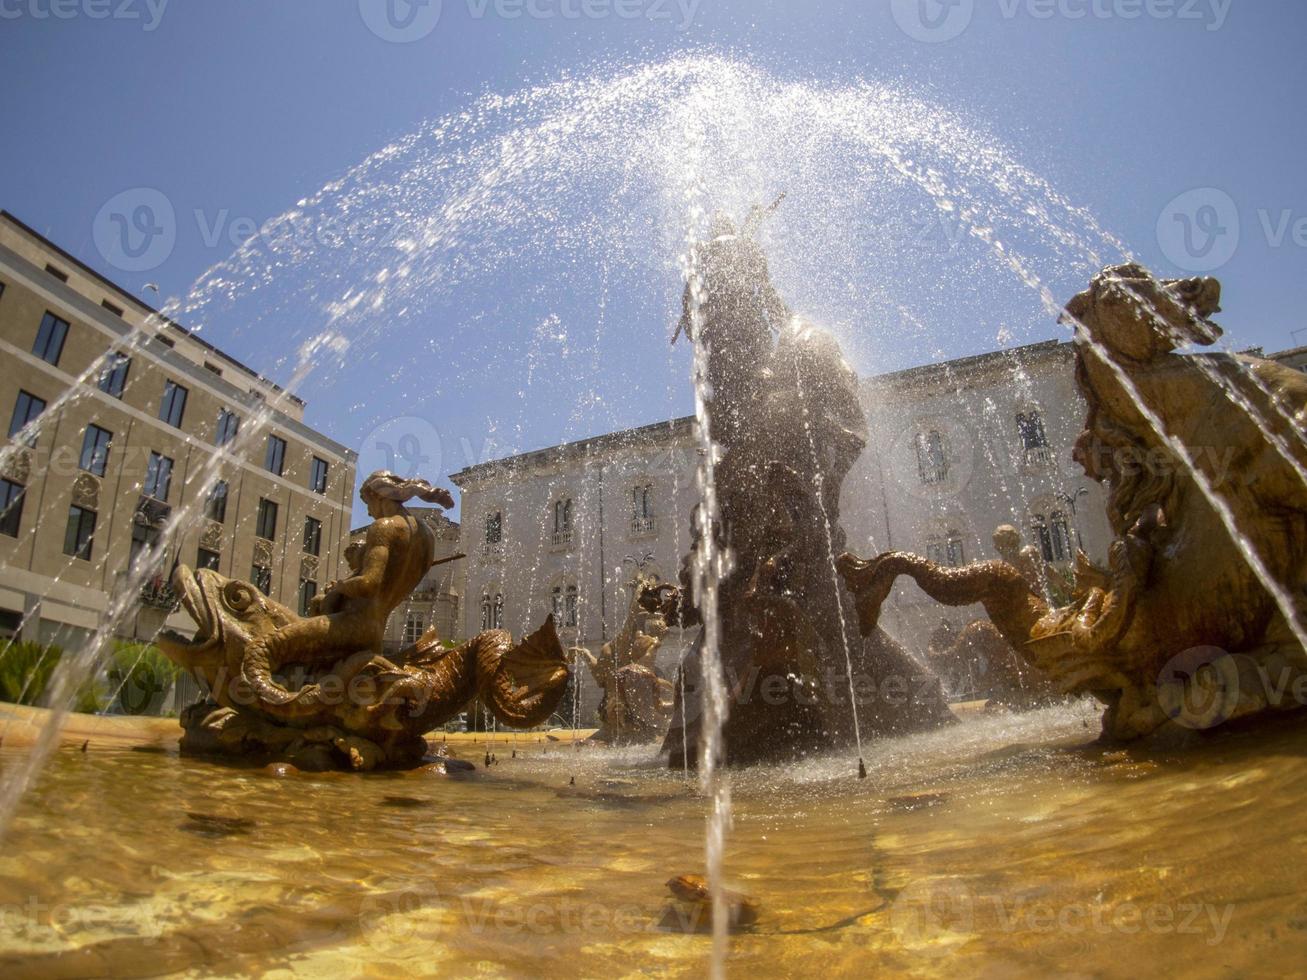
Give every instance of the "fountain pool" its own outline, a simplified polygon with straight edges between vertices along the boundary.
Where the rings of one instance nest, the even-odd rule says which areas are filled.
[[[702,974],[712,940],[660,927],[672,875],[699,871],[704,799],[645,749],[581,750],[522,739],[517,759],[458,778],[427,774],[269,778],[259,772],[225,771],[159,751],[58,752],[18,813],[0,861],[0,971],[7,977],[258,972],[270,976],[416,975],[565,976]],[[731,938],[727,970],[741,975],[887,971],[906,976],[1041,976],[1072,965],[1084,977],[1165,970],[1178,975],[1285,975],[1300,962],[1307,925],[1307,822],[1294,791],[1307,777],[1307,758],[1292,723],[1254,736],[1234,733],[1180,755],[1094,747],[1098,710],[1087,702],[1023,715],[970,716],[950,731],[879,742],[869,748],[867,781],[849,780],[844,756],[734,775],[734,824],[725,855],[729,885],[755,899],[761,912],[756,926]],[[0,765],[15,765],[17,753],[4,749]]]

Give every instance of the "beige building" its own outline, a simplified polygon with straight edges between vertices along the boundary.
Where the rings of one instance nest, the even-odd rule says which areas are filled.
[[[0,411],[9,412],[9,435],[0,462],[0,630],[28,639],[74,645],[99,625],[112,597],[120,596],[133,560],[152,573],[140,602],[116,628],[121,635],[150,637],[164,624],[191,629],[189,617],[175,613],[165,579],[175,560],[256,583],[275,599],[297,610],[318,590],[346,573],[344,558],[355,479],[356,454],[304,424],[303,402],[142,303],[14,218],[0,211]],[[194,513],[167,547],[158,538],[171,513],[186,504]]]
[[[393,611],[387,623],[384,641],[385,652],[392,653],[416,643],[430,628],[435,627],[443,640],[458,640],[466,638],[462,618],[462,593],[465,571],[457,557],[460,544],[460,525],[447,518],[441,509],[409,506],[408,510],[413,516],[427,524],[435,536],[434,566],[408,599]],[[363,542],[368,528],[362,527],[351,532],[351,542]]]

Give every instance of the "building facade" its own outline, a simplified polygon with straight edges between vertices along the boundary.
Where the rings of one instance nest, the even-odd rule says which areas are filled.
[[[434,566],[408,599],[391,613],[386,626],[383,650],[389,654],[413,645],[433,626],[443,640],[461,640],[467,637],[462,613],[463,605],[462,591],[466,573],[457,556],[461,541],[460,524],[449,520],[440,509],[408,506],[407,510],[415,517],[428,525],[435,537]],[[368,529],[364,527],[351,532],[351,543],[364,541]]]
[[[357,454],[304,424],[304,403],[143,303],[10,216],[0,211],[0,347],[6,367],[0,377],[0,411],[10,413],[0,481],[0,630],[29,640],[75,646],[100,624],[114,597],[121,598],[130,567],[147,569],[147,587],[116,630],[127,637],[150,638],[165,623],[189,631],[189,616],[175,613],[166,574],[177,561],[255,583],[274,599],[299,611],[319,589],[346,573],[345,558]],[[159,532],[182,506],[189,518],[166,549]]]
[[[998,556],[991,539],[999,524],[1014,524],[1049,563],[1068,572],[1077,548],[1102,562],[1110,540],[1102,491],[1070,458],[1086,412],[1074,383],[1074,347],[1055,341],[865,379],[861,396],[870,427],[868,446],[844,484],[840,512],[850,550],[868,555],[898,548],[957,565]],[[626,584],[639,563],[674,581],[690,539],[698,456],[691,418],[685,418],[479,465],[454,476],[462,492],[463,550],[468,553],[464,622],[467,635],[500,625],[521,636],[554,611],[566,643],[597,649],[620,629],[631,597]],[[924,652],[928,636],[944,617],[959,624],[981,615],[979,610],[945,610],[906,581],[887,605],[884,623],[909,649]],[[672,635],[660,661],[669,666],[679,658],[684,638]]]
[[[596,651],[622,628],[632,599],[628,585],[640,567],[674,582],[682,556],[689,548],[691,515],[698,498],[694,483],[698,457],[691,419],[678,419],[475,466],[452,476],[461,491],[462,551],[467,552],[464,614],[465,633],[470,636],[488,628],[506,628],[519,637],[537,629],[552,611],[565,646],[584,646]],[[660,664],[673,664],[679,659],[682,639],[675,630],[660,654]],[[597,703],[597,691],[586,677],[583,700],[590,711]]]

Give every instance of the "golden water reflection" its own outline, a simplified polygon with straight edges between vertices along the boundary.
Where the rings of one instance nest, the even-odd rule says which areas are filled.
[[[281,779],[145,752],[59,753],[23,804],[0,859],[0,977],[256,973],[274,976],[426,975],[551,976],[702,975],[710,939],[663,928],[668,877],[702,871],[704,802],[679,774],[660,767],[651,750],[594,751],[525,742],[517,757],[471,775],[303,776]],[[735,821],[726,861],[731,886],[755,898],[762,916],[753,931],[733,936],[729,971],[742,976],[884,973],[909,976],[1289,975],[1298,972],[1307,946],[1307,752],[1300,722],[1286,721],[1270,732],[1226,737],[1195,751],[1153,754],[1086,747],[1098,723],[1092,706],[1075,706],[1018,717],[977,717],[948,732],[881,743],[867,752],[869,779],[858,782],[855,761],[842,757],[734,774]]]

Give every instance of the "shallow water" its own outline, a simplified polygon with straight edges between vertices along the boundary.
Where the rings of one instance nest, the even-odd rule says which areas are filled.
[[[439,975],[538,976],[703,975],[711,939],[662,929],[668,877],[702,871],[704,800],[645,750],[606,751],[522,741],[517,760],[500,745],[500,766],[468,775],[304,776],[279,780],[149,752],[59,753],[22,806],[0,861],[0,976],[209,974],[254,971],[276,976]],[[1093,706],[1078,705],[1017,717],[973,717],[949,732],[868,745],[868,781],[852,779],[851,759],[834,758],[734,775],[735,823],[725,860],[730,885],[757,900],[762,916],[753,931],[732,937],[728,972],[737,975],[864,974],[872,970],[915,976],[1289,975],[1298,970],[1307,947],[1307,817],[1297,799],[1307,768],[1300,720],[1257,735],[1231,735],[1182,754],[1123,753],[1088,745],[1098,725]],[[195,821],[188,812],[236,821]]]

